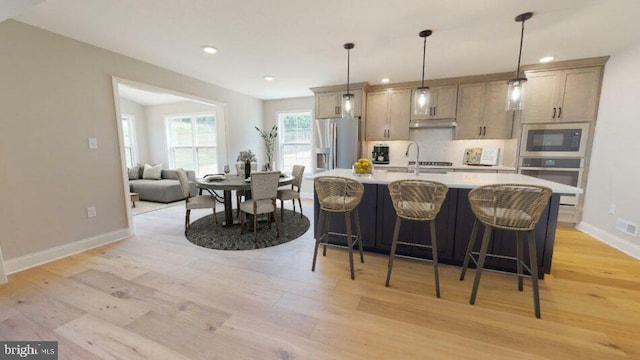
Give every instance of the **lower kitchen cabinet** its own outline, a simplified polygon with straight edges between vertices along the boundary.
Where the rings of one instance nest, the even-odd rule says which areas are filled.
[[[468,200],[469,189],[450,188],[436,220],[436,228],[439,262],[447,264],[462,265],[475,218],[471,210]],[[393,237],[396,216],[386,184],[364,184],[365,190],[359,208],[364,250],[389,254]],[[550,273],[558,214],[560,194],[553,194],[534,231],[539,269],[538,277],[542,279],[545,273]],[[398,240],[423,244],[431,244],[429,224],[412,221],[403,221]],[[509,256],[516,256],[516,233],[512,231],[495,230],[489,251],[494,254]],[[497,258],[487,258],[486,268],[516,273],[516,261]],[[426,259],[431,259],[431,249],[398,246],[397,254]],[[344,214],[331,216],[330,231],[340,233],[346,233]],[[331,236],[329,240],[332,244],[347,246],[345,237]],[[316,194],[314,192],[314,224],[317,224],[319,208]],[[479,251],[484,227],[481,226],[475,244],[474,251]],[[523,246],[525,259],[528,259],[527,246]],[[470,268],[476,267],[471,261]],[[355,225],[352,231],[355,235]]]
[[[439,213],[436,218],[436,232],[438,252],[438,258],[452,258],[453,252],[455,221],[455,208],[457,196],[457,191],[452,191],[448,193]],[[388,186],[378,186],[378,219],[382,220],[377,222],[377,233],[381,235],[376,241],[376,248],[388,252],[390,251],[397,217],[392,202],[389,191]],[[423,222],[403,220],[400,227],[399,241],[403,241],[427,245],[431,244],[430,226],[428,222]],[[417,257],[421,258],[432,259],[431,249],[398,245],[397,254]]]

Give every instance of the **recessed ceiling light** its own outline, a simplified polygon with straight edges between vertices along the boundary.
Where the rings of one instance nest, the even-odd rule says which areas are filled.
[[[382,80],[381,78],[381,83],[385,84],[390,82],[390,78],[383,78]]]
[[[541,63],[546,63],[550,62],[555,59],[554,58],[553,56],[546,56],[539,59],[540,64]]]
[[[206,45],[204,46],[202,46],[202,50],[206,53],[210,54],[214,54],[218,51],[217,50],[215,47]]]
[[[273,81],[275,78],[276,77],[270,76],[264,76],[264,80],[269,81]]]

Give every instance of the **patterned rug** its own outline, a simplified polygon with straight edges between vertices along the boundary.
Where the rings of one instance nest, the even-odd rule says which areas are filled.
[[[211,249],[226,250],[247,250],[264,248],[277,245],[291,241],[303,235],[310,228],[310,221],[306,216],[300,217],[300,213],[285,209],[284,214],[285,223],[280,223],[280,237],[276,238],[276,232],[275,223],[271,224],[270,230],[266,221],[259,221],[257,235],[257,240],[254,244],[253,237],[253,229],[249,228],[245,229],[245,233],[241,235],[239,225],[228,227],[222,227],[221,224],[224,218],[224,213],[218,213],[218,226],[213,226],[213,214],[204,217],[197,220],[191,224],[187,237],[189,241],[196,245]],[[278,219],[280,220],[280,209],[278,209]]]

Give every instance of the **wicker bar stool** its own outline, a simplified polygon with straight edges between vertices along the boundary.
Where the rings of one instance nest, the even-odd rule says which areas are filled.
[[[467,249],[460,280],[464,280],[465,273],[470,259],[476,264],[477,268],[469,304],[474,304],[486,256],[517,260],[518,291],[523,291],[523,277],[528,277],[523,272],[523,266],[530,275],[532,282],[535,317],[540,318],[540,310],[538,286],[538,271],[534,228],[547,204],[552,192],[549,188],[541,186],[514,184],[495,184],[478,187],[469,192],[469,200],[472,210],[476,217]],[[516,257],[486,254],[493,229],[516,230]],[[479,222],[485,226],[480,252],[472,252],[479,227]],[[522,233],[527,233],[529,256],[529,266],[524,262],[522,244]],[[475,259],[474,255],[478,255],[478,260]]]
[[[361,262],[364,263],[362,241],[359,214],[357,208],[361,200],[364,191],[364,187],[361,183],[349,178],[330,176],[322,176],[314,179],[314,185],[319,203],[320,207],[320,212],[318,220],[316,236],[316,241],[312,266],[312,271],[315,271],[316,260],[319,246],[324,237],[323,250],[323,256],[326,256],[326,247],[332,245],[328,244],[330,216],[337,213],[344,213],[346,225],[347,234],[331,233],[333,235],[346,236],[350,263],[351,279],[355,279],[353,256],[353,237],[351,229],[351,212],[355,212],[355,217],[356,237],[359,248]],[[322,230],[324,224],[324,233]]]
[[[448,191],[448,187],[444,184],[438,182],[423,180],[400,180],[389,183],[389,189],[393,205],[397,216],[391,250],[389,258],[387,277],[385,286],[389,286],[392,269],[397,246],[398,244],[402,245],[426,248],[431,248],[434,270],[436,296],[440,298],[437,245],[436,237],[435,220]],[[414,221],[420,221],[429,222],[430,227],[431,245],[427,245],[398,241],[399,233],[402,219]]]

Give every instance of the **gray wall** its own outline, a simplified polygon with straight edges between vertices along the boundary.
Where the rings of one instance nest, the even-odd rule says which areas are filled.
[[[638,187],[640,180],[639,158],[640,150],[640,118],[638,110],[638,99],[640,95],[640,66],[640,44],[614,54],[606,64],[593,146],[593,150],[585,200],[583,218],[579,228],[620,249],[640,258],[640,239],[625,234],[615,229],[616,219],[619,217],[640,224],[640,191]],[[611,203],[617,204],[615,214],[609,214]]]
[[[0,22],[0,106],[3,116],[0,125],[0,226],[2,233],[0,244],[5,261],[126,229],[127,225],[121,157],[118,140],[112,82],[114,76],[167,89],[226,104],[227,120],[235,126],[228,128],[229,152],[233,154],[255,142],[254,126],[262,126],[263,116],[261,100],[210,84],[12,20]],[[88,137],[97,137],[99,149],[88,150],[87,141]],[[97,218],[87,218],[86,210],[88,206],[97,206]],[[248,130],[252,136],[244,136]]]

